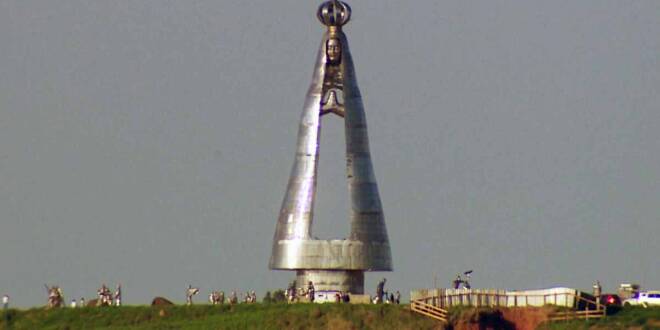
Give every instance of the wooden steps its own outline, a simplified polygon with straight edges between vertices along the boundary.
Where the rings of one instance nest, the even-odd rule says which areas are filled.
[[[420,300],[416,300],[411,302],[410,306],[412,311],[435,319],[442,322],[447,323],[448,321],[448,311],[444,309],[425,303]]]

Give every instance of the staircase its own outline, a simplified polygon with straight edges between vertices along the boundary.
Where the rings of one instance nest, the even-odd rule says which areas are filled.
[[[422,299],[418,300],[411,301],[410,307],[412,311],[425,316],[430,317],[439,321],[446,323],[448,322],[448,311],[444,309],[431,305],[427,303]]]

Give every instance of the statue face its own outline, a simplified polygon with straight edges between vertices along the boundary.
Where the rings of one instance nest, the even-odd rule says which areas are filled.
[[[327,46],[326,55],[327,53],[328,62],[332,64],[339,64],[341,61],[341,45],[340,40],[336,38],[333,38],[328,40],[326,46]]]

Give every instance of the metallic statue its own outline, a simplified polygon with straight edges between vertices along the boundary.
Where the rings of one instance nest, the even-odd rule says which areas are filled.
[[[238,297],[235,291],[232,291],[229,298],[229,304],[231,305],[238,304]]]
[[[194,296],[199,293],[199,288],[193,287],[192,286],[190,284],[186,291],[186,305],[190,306],[193,305],[193,296]]]
[[[471,289],[470,279],[471,275],[473,272],[473,270],[469,270],[465,272],[464,273],[465,277],[464,281],[459,273],[456,278],[453,282],[452,280],[452,287],[455,289],[460,289],[462,284],[462,289]]]
[[[46,309],[48,309],[64,307],[64,299],[63,295],[62,290],[59,286],[50,286],[50,287],[46,285],[45,286],[48,292],[48,299]]]
[[[333,0],[324,3],[319,8],[317,17],[327,28],[320,46],[312,81],[307,94],[300,122],[295,160],[277,223],[269,267],[275,270],[292,270],[297,272],[297,283],[313,282],[317,291],[337,291],[364,294],[364,271],[392,271],[390,247],[379,194],[371,160],[365,115],[347,39],[341,28],[350,20],[351,8],[344,2]],[[314,240],[312,233],[313,210],[316,190],[321,117],[331,113],[343,118],[345,125],[347,178],[350,197],[350,233],[346,239],[334,240]]]
[[[122,291],[121,286],[122,285],[118,284],[114,295],[114,305],[118,307],[122,305]]]
[[[104,284],[102,284],[102,287],[97,290],[98,299],[97,300],[97,306],[111,306],[113,305],[113,301],[112,294],[109,288]]]
[[[209,302],[213,305],[220,305],[224,304],[225,297],[223,291],[212,291],[212,292],[209,296]]]

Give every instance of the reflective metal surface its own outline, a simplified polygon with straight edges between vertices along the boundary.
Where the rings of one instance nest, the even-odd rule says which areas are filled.
[[[299,287],[304,286],[311,281],[317,291],[338,291],[356,294],[364,294],[364,271],[325,270],[297,270],[296,282]]]
[[[319,276],[329,278],[342,277],[343,281],[327,280],[334,283],[344,282],[338,287],[351,288],[356,293],[362,293],[363,275],[355,275],[364,271],[392,271],[390,247],[377,185],[370,155],[366,118],[347,39],[341,28],[350,18],[351,14],[349,5],[339,1],[327,1],[320,6],[317,15],[320,21],[328,28],[321,41],[311,84],[307,93],[300,122],[295,159],[277,223],[270,262],[270,269],[305,271],[306,276]],[[312,238],[312,223],[318,171],[320,127],[322,116],[333,113],[339,117],[325,118],[334,120],[343,118],[345,125],[347,177],[350,200],[350,219],[351,229],[347,238],[342,240],[318,240]],[[338,219],[325,219],[325,221],[338,221]]]

